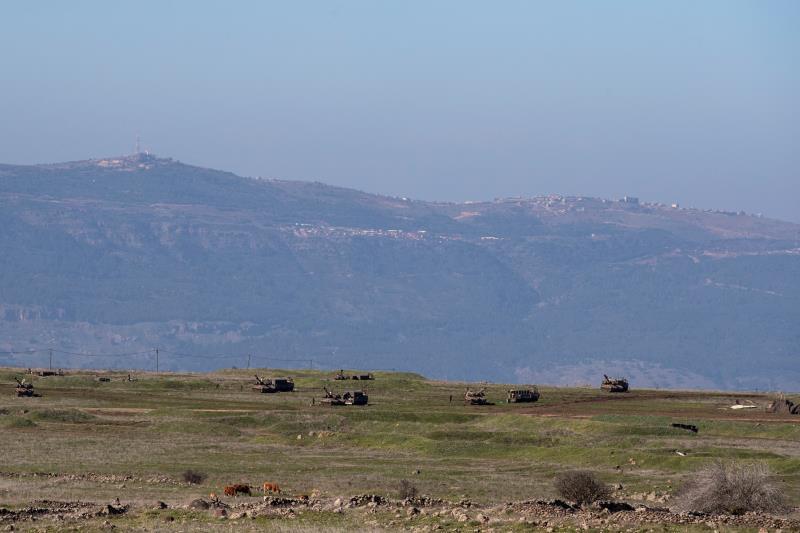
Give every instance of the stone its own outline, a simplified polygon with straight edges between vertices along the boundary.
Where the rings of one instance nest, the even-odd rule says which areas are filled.
[[[202,499],[196,499],[191,501],[188,505],[189,508],[199,510],[205,510],[210,507],[209,503]]]

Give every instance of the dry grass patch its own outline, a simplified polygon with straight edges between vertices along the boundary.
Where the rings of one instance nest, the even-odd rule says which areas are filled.
[[[678,507],[684,510],[714,514],[730,514],[739,515],[749,512],[784,512],[788,507],[787,500],[784,491],[774,482],[768,467],[765,463],[755,463],[715,462],[694,474],[683,486],[678,495]]]

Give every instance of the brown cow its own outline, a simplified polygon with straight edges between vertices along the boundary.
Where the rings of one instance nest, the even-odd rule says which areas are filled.
[[[245,484],[232,484],[224,487],[224,491],[225,495],[235,497],[241,494],[251,495],[251,489],[249,485]]]
[[[265,494],[269,492],[269,493],[273,493],[280,494],[281,490],[278,484],[269,482],[264,482],[263,485],[263,490]]]

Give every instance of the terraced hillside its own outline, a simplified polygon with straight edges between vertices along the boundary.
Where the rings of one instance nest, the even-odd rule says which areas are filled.
[[[579,527],[583,524],[617,530],[663,521],[672,530],[799,526],[792,513],[776,519],[758,515],[737,518],[679,515],[668,511],[677,488],[694,471],[718,459],[765,462],[777,476],[793,507],[800,505],[800,416],[765,413],[768,396],[757,394],[640,390],[614,395],[591,388],[541,388],[542,399],[534,404],[505,404],[505,385],[487,384],[487,396],[495,405],[466,407],[461,401],[466,383],[427,380],[415,374],[376,372],[374,381],[334,381],[331,374],[314,371],[291,371],[297,387],[292,393],[262,394],[251,391],[251,371],[228,370],[205,374],[141,373],[128,382],[126,372],[75,372],[63,377],[32,378],[41,397],[16,398],[12,378],[22,376],[20,369],[0,370],[0,446],[4,450],[0,486],[0,524],[24,528],[104,527],[104,522],[126,528],[186,530],[235,527],[247,529],[269,526],[281,531],[358,528],[378,529],[491,528],[496,531],[540,527]],[[546,502],[555,496],[551,481],[558,472],[577,468],[592,470],[615,488],[613,498],[642,510],[606,513],[561,508]],[[335,391],[361,386],[369,393],[369,406],[328,407],[320,404],[324,386]],[[281,485],[281,498],[224,497],[223,486],[238,482],[260,487],[265,480]],[[203,499],[206,505],[212,492],[221,496],[227,518],[215,517],[222,511],[191,500]],[[418,491],[418,497],[403,503],[399,493],[403,479]],[[198,485],[185,482],[182,475],[189,469],[206,475]],[[697,425],[697,433],[671,427],[673,422]],[[258,369],[258,375],[284,375],[290,371]],[[752,409],[729,409],[737,402],[759,406]]]

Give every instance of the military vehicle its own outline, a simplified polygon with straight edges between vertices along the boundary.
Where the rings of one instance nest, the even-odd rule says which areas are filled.
[[[283,377],[281,378],[272,378],[271,380],[274,386],[278,392],[292,392],[295,386],[292,378],[288,377]]]
[[[20,380],[16,378],[14,379],[17,383],[17,387],[15,388],[16,396],[19,397],[31,397],[36,396],[32,383],[27,383],[24,379]]]
[[[507,391],[507,403],[512,403],[535,402],[541,397],[537,387],[533,387],[533,389],[512,389]]]
[[[766,411],[770,413],[785,414],[791,414],[796,415],[800,414],[800,404],[796,404],[790,400],[786,399],[785,395],[782,393],[767,405]]]
[[[368,395],[362,391],[346,391],[341,394],[334,394],[325,387],[324,386],[325,393],[325,397],[319,401],[322,403],[333,406],[348,405],[368,405]]]
[[[64,376],[65,374],[62,369],[55,370],[49,369],[41,369],[33,370],[29,368],[28,373],[32,375],[37,375],[41,377],[56,376]]]
[[[609,392],[619,393],[628,391],[629,385],[627,379],[623,378],[611,378],[604,374],[604,379],[602,383],[600,389]]]
[[[468,388],[465,390],[464,401],[465,405],[488,405],[489,403],[485,396],[485,388],[481,389],[478,391],[473,391]]]
[[[252,389],[258,392],[265,393],[290,392],[294,390],[294,383],[292,379],[288,377],[284,378],[279,378],[263,379],[256,375],[255,376],[257,383],[252,386]]]
[[[333,376],[335,380],[374,380],[374,376],[370,373],[366,374],[352,374],[354,375],[345,374],[343,370],[339,370],[339,372]]]

